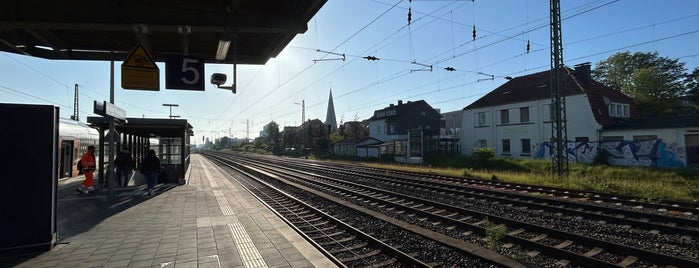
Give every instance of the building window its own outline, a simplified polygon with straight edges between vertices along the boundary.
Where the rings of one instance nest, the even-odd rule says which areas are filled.
[[[486,124],[486,112],[480,112],[477,114],[478,118],[478,126],[485,126]]]
[[[525,123],[525,122],[529,122],[529,107],[521,107],[520,110],[520,122]]]
[[[508,124],[509,122],[509,110],[507,109],[503,109],[505,110],[500,110],[500,118],[501,124]]]
[[[502,142],[502,154],[510,154],[510,140],[508,139],[503,139]]]
[[[602,141],[623,141],[623,136],[603,136],[602,139]]]
[[[613,104],[609,104],[609,116],[614,116],[615,107],[616,105],[612,103]]]
[[[630,117],[629,112],[629,106],[628,104],[614,103],[610,103],[609,106],[609,116],[616,117],[622,117],[626,118]]]
[[[641,141],[656,140],[657,138],[657,136],[655,135],[635,135],[631,138],[633,138],[633,141]]]
[[[487,148],[487,140],[478,140],[477,143],[477,147],[480,148]]]
[[[576,143],[583,142],[589,142],[589,137],[575,137],[575,141]]]
[[[531,144],[530,139],[521,139],[521,146],[522,146],[521,150],[522,154],[526,155],[530,155],[531,153]]]

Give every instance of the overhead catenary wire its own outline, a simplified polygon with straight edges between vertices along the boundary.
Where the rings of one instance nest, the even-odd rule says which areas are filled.
[[[396,79],[400,79],[400,77],[405,77],[406,75],[405,73],[397,72],[391,72],[391,75],[384,75],[380,77],[377,74],[377,79],[371,82],[371,84],[359,85],[360,87],[371,86],[379,86],[383,83],[385,83]],[[493,62],[491,59],[486,66],[485,64],[480,67],[486,68],[497,65],[497,63],[502,62],[507,62],[507,59],[522,57],[520,53],[519,53],[508,56],[506,60]],[[413,30],[415,30],[422,25],[417,24],[420,18],[418,18],[420,13],[413,8]],[[381,59],[381,62],[377,62],[377,64],[382,64],[382,62],[392,61],[397,62],[403,62],[410,63],[410,60],[392,59],[378,55]],[[543,50],[540,45],[535,45],[535,42],[531,42],[532,46],[530,53],[537,53]],[[457,51],[453,49],[454,45],[452,45],[452,49],[445,51],[449,53],[442,56],[447,56],[447,55],[451,58],[455,58]],[[434,66],[444,65],[444,63],[439,61],[443,58],[435,58],[435,61],[426,60],[431,63],[435,63]],[[455,66],[459,72],[466,72],[474,69],[469,68],[465,68],[462,66]],[[230,104],[216,119],[220,117],[228,117],[226,113],[229,110]],[[302,88],[309,88],[318,82],[311,80],[307,86],[302,86]],[[303,72],[299,72],[298,76],[294,76],[290,79],[288,81],[302,77],[303,74],[306,74]],[[491,38],[498,35],[503,32],[501,31],[496,34],[484,35],[483,37]],[[286,84],[280,82],[276,87],[276,91],[284,87]],[[481,33],[487,33],[479,26],[478,31],[479,35],[478,38],[482,38]],[[240,113],[249,112],[253,109],[248,108]],[[391,79],[390,78],[397,74],[401,75],[397,78]],[[490,39],[479,39],[482,46],[482,41],[486,41]],[[358,54],[355,56],[366,56],[366,54]],[[343,67],[339,67],[335,70],[341,71]],[[323,76],[322,80],[326,78],[330,76]],[[594,3],[603,3],[601,0]],[[351,62],[354,64],[358,63],[360,61]],[[263,68],[257,71],[262,73]],[[251,83],[256,79],[253,79],[249,81]],[[586,40],[579,40],[580,42],[584,42]],[[441,78],[443,79],[438,79],[443,81],[446,78]],[[350,55],[348,52],[348,62]],[[251,102],[252,103],[256,102],[253,99]],[[427,18],[427,16],[423,16],[423,18]],[[348,96],[352,94],[348,94],[344,96]],[[585,6],[590,8],[590,5]],[[350,62],[346,63],[350,65]],[[294,87],[295,90],[298,87]],[[261,120],[255,120],[259,122]],[[317,20],[315,23],[318,24]],[[657,25],[659,23],[654,23]],[[251,105],[247,107],[252,107]],[[443,62],[447,62],[446,60]],[[405,31],[402,32],[405,33]]]
[[[601,7],[607,5],[613,2],[609,2],[600,6],[596,6],[582,11],[575,14],[571,16],[567,16],[566,19],[571,17],[579,15]],[[349,93],[356,92],[364,88],[365,87],[362,87],[357,90],[353,90],[346,95],[349,95]],[[543,27],[547,25],[545,25],[540,26]],[[369,86],[373,86],[375,84],[373,84]],[[615,0],[614,2],[616,2]],[[541,50],[540,48],[539,50]],[[340,97],[339,95],[338,97]]]

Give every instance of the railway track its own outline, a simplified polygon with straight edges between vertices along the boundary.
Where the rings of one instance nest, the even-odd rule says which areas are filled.
[[[274,185],[259,179],[261,177],[274,181],[284,180],[274,174],[244,165],[230,165],[229,161],[219,158],[211,158],[249,179],[236,180],[283,219],[339,265],[349,267],[429,267],[440,266],[439,262],[426,263],[414,257],[419,255],[422,259],[431,260],[437,259],[433,253],[438,252],[442,257],[450,256],[450,264],[466,267],[494,267],[501,266],[524,267],[511,260],[505,260],[509,265],[504,265],[465,254],[461,251],[446,247],[438,242],[430,241],[423,236],[380,221],[322,198],[314,198],[307,191],[296,189],[285,184]],[[297,198],[286,192],[292,192],[299,196],[304,196],[312,201]],[[369,234],[359,229],[370,230]]]
[[[515,191],[530,195],[537,195],[570,199],[574,199],[579,202],[593,203],[599,205],[615,206],[613,207],[624,206],[638,210],[645,210],[649,213],[682,216],[693,218],[699,218],[699,204],[692,202],[686,202],[674,200],[649,200],[653,202],[645,202],[643,198],[636,196],[613,194],[599,192],[575,190],[554,187],[536,186],[524,184],[480,179],[459,177],[391,170],[355,165],[328,163],[324,166],[332,166],[348,170],[354,170],[366,174],[390,174],[397,177],[421,177],[425,179],[429,179],[443,181],[449,181],[455,184],[460,184],[472,186],[478,186],[505,191]],[[312,163],[306,165],[317,165]]]
[[[614,223],[623,225],[628,224],[645,228],[653,232],[660,232],[679,235],[687,235],[699,238],[699,221],[693,218],[679,217],[644,212],[635,210],[631,210],[615,207],[599,206],[595,204],[581,203],[564,199],[554,199],[523,194],[515,191],[494,191],[490,189],[478,187],[474,188],[464,184],[421,177],[393,176],[389,177],[384,175],[380,178],[382,182],[403,184],[411,188],[427,191],[443,191],[468,197],[478,198],[482,200],[537,209],[544,209],[558,213],[565,213],[608,223]],[[347,175],[357,178],[364,178],[373,179],[370,175],[354,172],[348,172],[333,168],[320,168],[308,169],[304,166],[296,164],[295,169],[303,169],[315,172],[322,170],[330,174]]]
[[[309,187],[331,192],[335,195],[366,207],[437,232],[450,233],[456,238],[482,243],[488,230],[487,223],[495,223],[505,226],[507,233],[498,247],[503,252],[515,251],[518,246],[526,249],[513,254],[527,255],[523,259],[536,259],[541,254],[552,256],[553,260],[543,261],[544,265],[566,265],[571,264],[594,267],[652,267],[656,265],[676,265],[690,267],[697,265],[696,256],[696,248],[688,248],[693,254],[688,258],[656,250],[640,248],[623,241],[619,243],[605,236],[597,238],[592,234],[582,234],[559,227],[560,223],[532,222],[531,218],[544,213],[560,214],[559,218],[594,220],[601,226],[609,226],[608,221],[616,223],[615,232],[637,232],[636,227],[655,228],[648,231],[651,237],[661,235],[659,229],[664,233],[673,233],[689,240],[690,244],[697,238],[692,234],[687,236],[687,230],[696,230],[665,224],[648,223],[648,218],[641,222],[622,215],[617,208],[615,217],[580,207],[565,206],[544,198],[535,202],[530,199],[522,201],[523,197],[501,196],[494,194],[475,193],[466,186],[433,183],[423,178],[408,180],[400,177],[373,174],[361,175],[335,167],[326,168],[312,165],[315,171],[308,170],[309,165],[285,167],[269,167],[265,164],[244,159],[239,159],[235,162],[244,162],[248,165],[271,170]],[[481,199],[488,203],[492,207],[498,207],[505,213],[497,213],[463,208],[469,206],[456,202],[450,202],[446,199],[463,200]],[[523,215],[516,216],[513,211],[524,210]],[[375,187],[370,187],[365,185],[383,185]],[[431,196],[421,198],[415,196]],[[578,220],[571,220],[574,224]]]

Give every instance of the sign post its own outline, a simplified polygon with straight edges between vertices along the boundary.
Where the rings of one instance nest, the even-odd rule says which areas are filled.
[[[109,102],[105,101],[102,102],[94,101],[93,108],[93,113],[103,116],[109,120],[109,160],[107,172],[107,179],[108,195],[110,200],[114,197],[114,192],[115,176],[113,168],[115,147],[115,121],[119,121],[121,123],[126,123],[126,112],[122,109]]]

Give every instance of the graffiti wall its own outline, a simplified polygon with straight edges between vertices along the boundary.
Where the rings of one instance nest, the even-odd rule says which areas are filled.
[[[661,139],[652,139],[654,140],[634,141],[608,141],[600,142],[596,141],[578,142],[569,142],[566,151],[569,161],[592,164],[598,152],[606,155],[607,161],[610,165],[627,166],[668,167],[686,167],[685,161],[686,156],[684,147],[679,146],[675,143],[668,145]],[[552,157],[552,147],[550,142],[543,142],[533,146],[533,158],[543,159]]]

